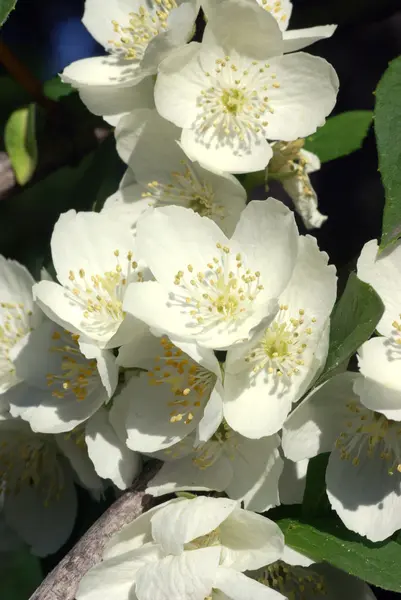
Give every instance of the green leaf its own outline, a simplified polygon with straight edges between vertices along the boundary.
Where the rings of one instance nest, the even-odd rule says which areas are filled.
[[[334,308],[331,318],[330,337],[328,356],[324,371],[317,384],[321,383],[333,375],[335,370],[339,368],[343,363],[347,363],[350,358],[356,351],[373,333],[384,311],[384,306],[380,298],[371,286],[359,280],[355,273],[351,273],[342,296]]]
[[[373,113],[370,111],[349,111],[333,117],[329,118],[323,126],[315,133],[305,139],[305,149],[317,155],[322,163],[347,155],[359,149],[362,145],[363,141],[366,136],[373,118]]]
[[[31,555],[27,549],[22,549],[14,552],[0,553],[0,583],[1,597],[5,600],[27,600],[41,582],[42,576],[39,559]]]
[[[382,235],[380,249],[382,250],[401,237],[401,109],[401,56],[391,63],[381,80],[376,91],[375,122],[375,129],[379,160],[379,167],[385,191],[385,205],[383,219]]]
[[[306,518],[327,515],[331,510],[330,504],[327,495],[325,477],[327,465],[330,453],[323,453],[313,458],[309,461],[306,479],[306,485],[302,505],[302,516]]]
[[[6,20],[8,17],[10,12],[15,8],[17,0],[0,0],[0,25],[3,25]]]
[[[13,112],[9,118],[6,125],[4,135],[5,147],[8,154],[15,173],[17,182],[21,185],[25,185],[31,178],[35,170],[38,156],[35,125],[36,121],[36,108],[35,104],[31,104],[27,107],[21,108]]]
[[[63,82],[59,76],[57,76],[43,83],[43,91],[46,96],[51,99],[56,101],[63,97],[67,96],[74,92],[74,88],[70,85]]]
[[[401,546],[395,541],[372,543],[348,530],[341,522],[334,518],[323,518],[312,520],[308,522],[287,519],[277,522],[285,536],[286,544],[317,562],[325,561],[340,569],[358,577],[366,582],[392,591],[401,592],[401,571],[399,567],[401,560]]]
[[[118,189],[121,180],[126,169],[126,165],[121,160],[116,150],[114,136],[109,134],[109,137],[100,144],[98,149],[93,154],[92,162],[80,184],[88,195],[92,198],[92,210],[97,211],[101,210],[106,199]]]

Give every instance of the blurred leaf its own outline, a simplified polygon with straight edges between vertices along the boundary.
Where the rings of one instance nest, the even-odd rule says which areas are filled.
[[[21,185],[25,185],[31,178],[35,170],[38,156],[35,125],[36,119],[36,108],[35,104],[31,104],[27,107],[21,108],[13,112],[9,118],[6,125],[4,135],[5,147],[8,154],[15,173],[17,182]]]
[[[24,105],[28,104],[31,99],[29,94],[23,89],[21,85],[8,76],[2,76],[0,79],[0,122],[4,124],[11,113],[16,109]]]
[[[349,111],[333,117],[329,118],[323,126],[315,133],[305,139],[305,149],[317,155],[322,163],[330,161],[352,153],[360,148],[372,122],[373,114],[371,111]]]
[[[392,62],[383,76],[376,91],[375,126],[379,159],[379,168],[385,190],[385,203],[381,243],[380,247],[381,251],[401,237],[401,109],[401,56]]]
[[[331,511],[330,504],[327,495],[325,477],[327,465],[330,453],[323,453],[311,459],[308,464],[308,468],[306,478],[306,485],[302,505],[302,515],[305,517],[313,517],[325,515]]]
[[[43,90],[45,95],[49,98],[56,101],[63,97],[67,96],[74,92],[74,88],[68,84],[63,82],[62,81],[59,76],[57,76],[43,83]]]
[[[334,308],[331,319],[329,351],[324,371],[316,384],[320,384],[333,375],[335,370],[343,363],[347,362],[356,351],[373,333],[384,311],[383,303],[372,287],[358,279],[355,273],[351,273],[343,294]]]
[[[15,8],[17,0],[0,0],[0,25],[3,25],[9,15],[10,12]]]
[[[0,554],[0,597],[5,600],[27,600],[41,582],[42,576],[39,559],[31,555],[27,549],[20,550],[13,552]]]
[[[285,536],[285,541],[290,547],[317,562],[325,561],[336,567],[360,578],[368,583],[390,590],[401,592],[401,571],[399,567],[401,560],[401,546],[394,541],[378,543],[373,543],[349,531],[338,519],[331,517],[315,519],[306,522],[293,519],[286,519],[277,522]]]

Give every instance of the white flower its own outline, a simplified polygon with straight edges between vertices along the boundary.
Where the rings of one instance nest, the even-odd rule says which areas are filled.
[[[103,211],[114,210],[134,226],[141,213],[147,208],[175,204],[190,208],[203,216],[211,217],[227,235],[231,235],[246,204],[246,191],[234,176],[227,173],[207,170],[198,163],[188,159],[176,140],[180,138],[180,130],[174,125],[159,116],[156,111],[146,110],[138,110],[121,120],[116,130],[117,148],[121,157],[130,165],[118,192],[106,201]]]
[[[382,541],[401,527],[401,423],[389,420],[383,415],[364,407],[364,396],[359,397],[353,390],[362,375],[354,373],[345,373],[334,377],[310,394],[294,411],[289,417],[283,428],[283,449],[286,456],[294,461],[310,458],[322,452],[331,452],[326,473],[327,494],[331,504],[348,529],[355,531],[373,541]]]
[[[197,342],[205,348],[224,348],[248,338],[251,331],[265,318],[272,318],[277,308],[277,299],[287,285],[292,273],[298,251],[298,234],[292,213],[278,201],[270,199],[262,202],[252,201],[243,211],[233,236],[230,241],[212,220],[198,215],[191,210],[174,206],[152,210],[141,218],[137,225],[137,242],[144,259],[156,278],[156,282],[145,282],[140,285],[132,284],[127,291],[124,309],[174,339],[179,338]]]
[[[122,347],[117,362],[126,369],[136,367],[147,369],[147,373],[132,377],[120,394],[115,398],[111,414],[112,423],[116,419],[123,420],[127,435],[126,443],[132,450],[144,452],[154,452],[174,445],[196,430],[197,443],[207,441],[215,432],[222,421],[223,391],[220,366],[212,350],[197,348],[195,344],[180,342],[177,347],[166,337],[155,337],[146,329],[141,336],[136,336],[132,343]]]
[[[14,362],[20,350],[21,343],[27,334],[38,326],[42,317],[41,312],[33,302],[32,287],[35,282],[25,267],[15,261],[6,259],[0,255],[0,408],[0,413],[3,409],[7,410],[7,405],[3,403],[2,394],[19,382],[15,372]]]
[[[276,590],[291,600],[337,600],[341,598],[345,600],[375,600],[375,596],[369,587],[365,582],[334,567],[327,563],[317,564],[285,545],[282,559],[255,572],[247,574],[265,585]]]
[[[242,571],[259,568],[280,558],[284,546],[283,537],[277,525],[264,517],[238,508],[237,503],[228,499],[199,497],[192,500],[179,498],[157,507],[123,528],[107,545],[103,562],[89,571],[80,582],[76,600],[98,600],[105,597],[126,600],[135,596],[139,600],[197,600],[225,598],[236,600],[265,600],[281,599],[281,595],[244,575]]]
[[[73,63],[64,70],[62,79],[77,88],[83,101],[93,113],[104,116],[108,122],[115,125],[123,114],[130,112],[133,108],[150,107],[153,103],[153,77],[161,60],[167,55],[172,48],[185,44],[191,36],[197,13],[197,0],[96,0],[86,0],[83,23],[92,35],[110,54],[105,56],[88,58]]]
[[[358,359],[360,371],[365,377],[359,380],[355,391],[363,396],[363,401],[366,406],[385,415],[387,418],[401,421],[401,291],[400,283],[401,277],[401,246],[400,242],[386,250],[378,256],[378,245],[375,239],[365,244],[358,261],[358,278],[372,285],[383,301],[385,310],[377,328],[382,337],[376,337],[364,343],[358,352]]]
[[[272,150],[266,139],[289,141],[309,135],[322,125],[334,106],[338,89],[338,81],[335,71],[325,60],[303,53],[284,55],[282,35],[275,19],[266,11],[262,11],[258,5],[247,0],[224,0],[217,6],[206,27],[202,44],[193,43],[173,51],[161,64],[155,88],[155,101],[158,112],[164,117],[183,129],[181,139],[183,149],[192,160],[198,160],[201,164],[233,173],[242,173],[264,169],[272,156]]]
[[[79,346],[87,358],[98,358],[100,349],[116,347],[130,340],[135,333],[137,324],[130,316],[126,316],[122,307],[125,293],[129,284],[134,281],[142,281],[143,275],[134,253],[134,241],[128,225],[124,226],[105,214],[78,212],[72,210],[61,215],[54,228],[51,244],[53,262],[60,284],[48,281],[42,281],[34,286],[34,294],[39,304],[47,316],[69,331],[79,336]]]
[[[303,143],[303,139],[288,143],[279,142],[273,143],[273,157],[269,164],[268,172],[280,181],[293,202],[296,210],[300,215],[306,228],[311,229],[320,227],[328,218],[319,212],[317,195],[310,181],[309,174],[318,171],[321,166],[319,158],[314,154],[302,149]]]
[[[283,467],[283,463],[278,450],[280,439],[277,435],[257,440],[250,440],[237,434],[223,423],[209,441],[197,447],[194,446],[195,440],[189,436],[183,441],[159,454],[158,457],[166,461],[162,468],[149,484],[146,492],[157,496],[182,490],[210,490],[225,491],[230,498],[243,502],[246,509],[263,512],[279,504],[278,483]]]
[[[21,382],[4,395],[10,405],[10,411],[13,416],[20,416],[29,423],[33,431],[45,433],[59,433],[71,430],[94,414],[103,404],[108,402],[117,385],[118,371],[112,352],[106,350],[100,351],[98,360],[88,359],[80,352],[76,335],[70,334],[54,323],[47,320],[27,337],[26,342],[15,361],[16,375]]]
[[[258,438],[279,432],[293,404],[301,398],[325,363],[328,349],[329,317],[336,298],[336,271],[334,266],[328,266],[328,255],[319,251],[315,238],[308,236],[300,237],[298,254],[293,274],[287,287],[279,298],[280,309],[273,321],[258,331],[246,344],[229,349],[226,362],[225,374],[224,417],[232,428],[247,437]]]
[[[74,481],[75,474],[70,462],[58,445],[57,437],[33,433],[28,424],[18,419],[0,417],[0,489],[5,492],[3,510],[4,517],[9,527],[31,547],[33,553],[42,556],[56,552],[67,540],[74,525],[77,507],[77,502]],[[79,480],[98,495],[102,489],[102,483],[96,475],[83,447],[79,445],[81,441],[72,435],[65,443],[67,451],[75,455]]]

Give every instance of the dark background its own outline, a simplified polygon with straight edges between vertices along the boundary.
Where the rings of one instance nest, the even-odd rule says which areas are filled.
[[[335,113],[356,109],[374,109],[374,91],[381,76],[391,60],[401,54],[401,0],[293,0],[294,10],[291,22],[291,28],[339,22],[340,27],[332,39],[318,43],[308,51],[324,57],[332,63],[339,75],[341,86]],[[325,164],[313,180],[319,195],[321,212],[330,217],[322,229],[314,233],[318,239],[321,248],[327,251],[343,277],[351,270],[364,243],[370,239],[380,236],[384,196],[377,168],[377,160],[373,130],[371,130],[362,149],[350,156]],[[1,32],[1,38],[41,81],[51,78],[72,61],[84,57],[102,53],[102,49],[92,40],[80,21],[83,10],[83,0],[19,0],[15,10]],[[26,227],[13,229],[11,245],[9,235],[6,243],[0,236],[0,252],[18,258],[24,255],[24,246],[34,243],[35,235],[50,236],[51,224],[44,231],[38,226],[27,238]],[[13,198],[8,198],[0,203],[0,224],[5,221]],[[379,599],[395,598],[399,595],[376,590]],[[81,533],[90,523],[77,523],[76,534]],[[44,562],[45,569],[49,569],[59,556]],[[92,518],[99,516],[98,507]],[[88,500],[83,493],[82,503]],[[0,76],[5,73],[0,65]]]

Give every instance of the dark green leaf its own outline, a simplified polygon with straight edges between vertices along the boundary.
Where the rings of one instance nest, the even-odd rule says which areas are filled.
[[[15,8],[17,0],[0,0],[0,25],[3,25],[9,15],[10,12]]]
[[[342,296],[334,308],[331,321],[329,351],[324,371],[317,384],[319,384],[331,377],[336,369],[348,361],[365,340],[371,337],[384,311],[383,303],[372,287],[358,279],[355,274],[351,273]]]
[[[326,490],[325,474],[330,453],[323,453],[313,458],[309,461],[306,479],[306,484],[302,506],[302,515],[306,518],[327,515],[331,510]]]
[[[317,155],[322,163],[347,155],[359,149],[362,145],[371,124],[373,115],[371,111],[349,111],[328,119],[325,125],[321,127],[318,131],[305,139],[305,149]]]
[[[4,134],[5,147],[14,170],[17,182],[21,185],[25,185],[31,178],[36,168],[38,155],[36,136],[36,108],[35,104],[31,104],[27,107],[18,109],[12,113],[7,122]]]
[[[380,247],[381,251],[401,237],[401,109],[401,56],[391,63],[381,80],[376,91],[375,126],[379,159],[379,168],[385,190],[386,199],[383,220],[382,237]]]
[[[314,519],[308,522],[287,519],[277,522],[285,536],[286,544],[317,562],[326,561],[334,566],[360,578],[369,583],[390,590],[401,592],[401,571],[399,567],[401,560],[401,546],[395,541],[372,543],[348,530],[335,518],[328,517],[319,519]]]
[[[63,97],[67,96],[74,92],[74,88],[68,84],[63,82],[58,75],[50,80],[46,81],[43,86],[43,90],[45,95],[49,98],[56,101]]]
[[[27,600],[39,585],[42,579],[40,564],[38,558],[31,555],[27,548],[13,552],[7,553],[0,553],[0,597],[5,600]]]
[[[126,165],[121,160],[116,150],[114,136],[110,135],[106,140],[101,143],[99,147],[93,154],[92,164],[89,166],[81,184],[84,188],[85,192],[92,198],[92,209],[99,212],[103,206],[106,199],[117,190],[123,175],[126,169]]]

